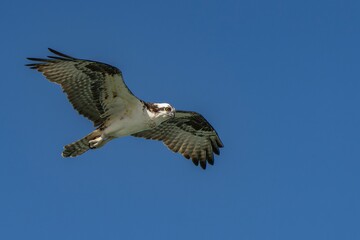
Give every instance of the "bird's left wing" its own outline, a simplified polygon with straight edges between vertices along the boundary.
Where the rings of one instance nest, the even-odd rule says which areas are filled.
[[[115,67],[104,63],[94,61],[79,59],[61,53],[49,48],[49,50],[56,56],[51,56],[47,59],[35,58],[27,58],[37,63],[26,64],[31,68],[35,69],[43,73],[48,80],[60,84],[74,108],[82,115],[93,121],[95,126],[101,125],[111,116],[117,113],[121,113],[140,101],[130,92],[123,79],[121,71]]]
[[[213,152],[218,155],[220,154],[219,148],[223,148],[223,144],[214,128],[210,124],[203,116],[195,112],[183,111],[176,111],[175,117],[164,122],[155,128],[134,134],[135,137],[142,137],[148,139],[158,140],[163,141],[166,146],[173,151],[181,153],[185,158],[190,159],[190,157],[195,165],[201,164],[200,165],[204,170],[206,167],[206,162],[212,165],[214,164]]]

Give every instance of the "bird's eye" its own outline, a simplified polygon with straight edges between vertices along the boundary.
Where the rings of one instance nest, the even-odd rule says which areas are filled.
[[[171,110],[171,108],[169,107],[165,107],[165,111],[170,112]]]

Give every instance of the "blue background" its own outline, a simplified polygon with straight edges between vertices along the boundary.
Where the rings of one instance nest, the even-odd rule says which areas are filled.
[[[360,90],[360,1],[325,1],[229,1],[48,1],[4,1],[0,2],[1,48],[1,92],[0,229],[0,239],[258,239],[360,239],[360,162],[359,94]],[[204,115],[217,130],[225,146],[213,166],[204,171],[179,155],[171,152],[159,142],[127,137],[114,140],[101,149],[89,152],[75,159],[63,159],[60,155],[63,146],[93,131],[92,124],[74,111],[59,87],[47,81],[38,73],[24,67],[26,57],[44,57],[48,55],[47,46],[76,57],[106,62],[120,68],[130,89],[139,97],[147,101],[168,102],[178,109],[198,111]]]

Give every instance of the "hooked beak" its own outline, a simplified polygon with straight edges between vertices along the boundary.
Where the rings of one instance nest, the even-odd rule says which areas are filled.
[[[175,116],[175,108],[170,114],[170,115],[173,119]]]

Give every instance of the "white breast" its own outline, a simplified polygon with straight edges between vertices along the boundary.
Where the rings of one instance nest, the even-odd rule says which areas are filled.
[[[112,118],[109,121],[106,128],[104,130],[104,134],[107,136],[116,137],[127,136],[147,129],[151,128],[153,124],[150,118],[147,113],[143,109],[142,105],[139,101],[139,104],[131,109],[126,111],[121,114],[114,114]]]

